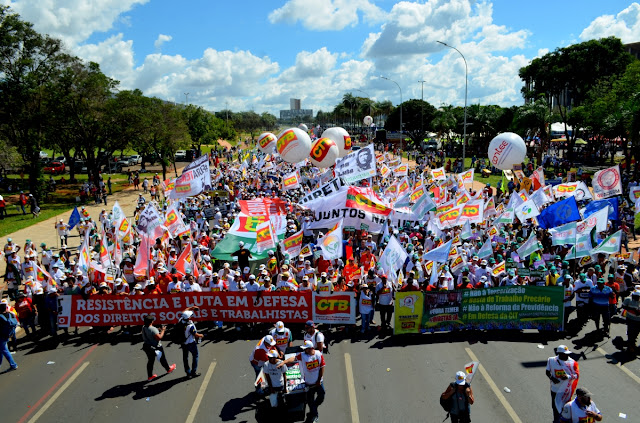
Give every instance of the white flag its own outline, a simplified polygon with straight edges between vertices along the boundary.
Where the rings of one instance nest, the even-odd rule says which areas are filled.
[[[318,240],[318,244],[321,248],[323,257],[327,260],[331,260],[336,259],[342,257],[343,247],[342,249],[343,233],[343,221],[341,221],[334,230],[328,232],[325,236]]]
[[[598,200],[622,194],[622,188],[620,171],[618,164],[616,166],[599,171],[594,174],[592,179],[592,183],[594,198]]]
[[[446,243],[430,251],[426,252],[423,256],[423,260],[431,260],[435,262],[447,262],[451,248],[452,242],[454,240],[451,240]]]
[[[527,219],[531,219],[541,214],[533,200],[529,199],[515,208],[515,212],[520,221],[524,223]]]
[[[531,234],[525,243],[521,247],[517,249],[517,253],[520,258],[524,259],[533,253],[542,248],[536,237],[535,231],[531,233]]]
[[[393,234],[390,238],[388,243],[379,260],[379,264],[389,277],[395,280],[395,275],[399,269],[401,269],[408,256],[405,250],[397,240]]]
[[[493,255],[493,250],[490,239],[488,239],[483,245],[476,255],[481,259],[483,259],[489,257]]]
[[[597,246],[591,250],[591,255],[594,255],[598,253],[613,254],[619,253],[620,251],[622,234],[622,230],[620,230],[615,233],[611,235],[604,240]]]
[[[577,226],[576,222],[571,222],[554,228],[548,229],[552,236],[552,245],[557,245],[572,244],[575,242],[577,231]]]

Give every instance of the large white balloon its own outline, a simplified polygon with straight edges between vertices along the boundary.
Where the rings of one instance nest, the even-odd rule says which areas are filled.
[[[298,128],[308,133],[308,128],[306,124],[302,123],[301,122],[298,126]]]
[[[322,168],[327,168],[335,164],[338,157],[339,151],[337,146],[334,141],[329,138],[323,137],[315,141],[311,147],[310,160],[313,165]]]
[[[297,163],[309,157],[311,149],[311,141],[309,135],[304,131],[298,128],[288,128],[279,135],[276,146],[278,152],[284,161],[290,163]]]
[[[352,151],[352,143],[351,138],[347,131],[340,127],[333,127],[326,130],[322,133],[321,138],[329,138],[334,141],[338,148],[339,152],[338,158],[344,157]]]
[[[519,164],[523,162],[526,156],[526,145],[523,139],[517,134],[509,132],[505,132],[496,136],[489,144],[488,153],[488,157],[492,165],[501,170],[512,170],[514,164]]]
[[[364,125],[369,126],[373,123],[373,118],[370,116],[365,116],[363,120]]]
[[[277,141],[277,137],[272,133],[266,132],[259,135],[257,143],[257,146],[260,151],[264,153],[272,153],[275,146],[275,142]]]

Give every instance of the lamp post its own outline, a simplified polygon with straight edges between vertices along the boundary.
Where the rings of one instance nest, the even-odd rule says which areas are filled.
[[[436,41],[439,43],[458,52],[463,59],[465,66],[465,95],[464,116],[463,139],[463,158],[462,162],[463,166],[463,171],[465,167],[466,138],[467,124],[467,104],[468,82],[468,68],[466,59],[462,53],[456,48],[445,43],[441,41]]]
[[[403,145],[403,137],[404,139],[403,130],[403,117],[402,102],[403,104],[402,95],[402,91],[400,86],[397,82],[386,77],[381,75],[380,78],[387,80],[394,83],[398,88],[400,92],[400,137],[401,135],[400,146],[401,155],[402,157]]]
[[[424,121],[423,123],[424,117],[424,102],[423,97],[424,83],[427,81],[421,80],[420,79],[419,83],[421,83],[421,137],[423,138],[422,143],[424,140]]]

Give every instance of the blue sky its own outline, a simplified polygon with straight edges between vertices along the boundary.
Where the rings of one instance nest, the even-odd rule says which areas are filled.
[[[189,92],[189,101],[211,110],[221,110],[227,103],[232,110],[268,111],[277,115],[279,109],[288,108],[289,97],[302,98],[303,108],[330,109],[347,92],[365,96],[354,89],[363,90],[376,100],[390,100],[396,105],[400,100],[397,86],[377,77],[382,74],[401,84],[404,100],[421,97],[419,80],[425,79],[425,99],[437,106],[444,104],[462,105],[464,98],[464,66],[458,54],[435,43],[441,40],[456,46],[466,57],[469,67],[469,103],[510,105],[522,103],[518,70],[533,58],[559,47],[593,38],[615,35],[627,42],[640,41],[640,6],[637,2],[613,0],[520,1],[508,0],[483,1],[439,0],[396,2],[388,0],[295,0],[226,2],[215,0],[188,0],[180,2],[164,0],[0,0],[10,5],[39,30],[63,39],[70,50],[81,57],[98,62],[105,73],[119,80],[123,89],[140,88],[145,94],[179,102],[185,102],[184,92]]]

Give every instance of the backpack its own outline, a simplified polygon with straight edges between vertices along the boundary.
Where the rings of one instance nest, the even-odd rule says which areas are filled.
[[[440,399],[440,404],[443,409],[448,413],[450,412],[453,407],[453,395],[448,398],[449,399],[444,399],[441,394]],[[457,386],[455,383],[451,383],[450,386],[457,390]],[[466,387],[470,386],[466,381],[464,386],[466,390]],[[465,395],[465,403],[467,402],[466,397]]]
[[[15,336],[15,332],[18,324],[16,317],[13,313],[8,312],[7,314],[0,314],[0,339],[7,340]]]
[[[181,345],[185,343],[186,339],[185,332],[188,324],[181,319],[174,326],[171,331],[170,335],[171,342],[175,344]]]

